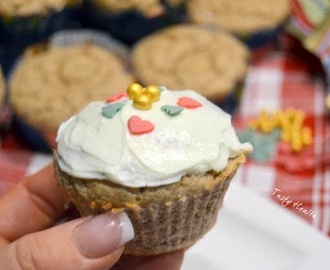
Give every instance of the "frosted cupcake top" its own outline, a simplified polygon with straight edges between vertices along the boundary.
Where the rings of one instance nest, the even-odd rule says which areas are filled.
[[[132,187],[158,186],[178,182],[183,175],[190,174],[199,175],[212,170],[218,172],[227,167],[228,159],[235,157],[243,152],[251,152],[252,146],[248,143],[240,143],[231,124],[231,117],[218,107],[194,91],[188,90],[173,91],[162,87],[151,86],[144,88],[137,84],[132,84],[128,89],[127,93],[120,93],[108,98],[107,102],[97,101],[91,103],[78,114],[72,117],[60,126],[57,137],[57,160],[61,169],[72,176],[82,178],[107,180],[124,186]]]

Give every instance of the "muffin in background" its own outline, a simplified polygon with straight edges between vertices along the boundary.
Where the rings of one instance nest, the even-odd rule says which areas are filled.
[[[169,25],[181,22],[184,20],[184,2],[187,0],[152,0],[146,1],[124,0],[85,0],[85,25],[94,27],[106,31],[115,37],[128,44],[132,44],[140,38],[157,30],[165,27]]]
[[[280,0],[276,1],[270,0],[261,1],[253,0],[237,0],[233,1],[229,0],[189,0],[187,4],[187,15],[189,20],[198,24],[213,26],[230,32],[242,38],[248,44],[250,48],[255,48],[276,40],[277,35],[281,31],[281,27],[290,14],[289,0]]]
[[[245,156],[253,149],[249,143],[240,143],[232,126],[230,116],[208,100],[192,90],[169,90],[164,87],[150,86],[143,88],[140,84],[129,85],[128,92],[110,96],[106,101],[93,102],[86,106],[80,113],[61,125],[57,135],[58,144],[54,156],[54,163],[57,180],[70,201],[74,204],[82,215],[93,215],[108,211],[126,211],[134,226],[135,238],[125,245],[125,253],[137,255],[151,255],[169,252],[188,247],[197,241],[211,229],[214,224],[231,180],[240,164],[245,161]]]
[[[171,89],[193,89],[214,102],[218,104],[226,111],[231,113],[234,109],[238,100],[239,91],[241,90],[248,68],[250,53],[246,46],[236,38],[225,32],[221,31],[217,31],[197,25],[189,24],[181,24],[164,29],[147,36],[139,41],[133,48],[132,55],[132,60],[133,68],[138,80],[143,84],[167,85]]]
[[[128,70],[124,56],[113,50],[92,42],[86,37],[85,43],[81,38],[76,39],[74,34],[69,34],[68,38],[72,37],[72,44],[61,45],[56,43],[65,43],[68,39],[60,37],[47,44],[38,44],[28,48],[14,69],[10,77],[9,83],[10,103],[14,110],[23,130],[28,131],[29,127],[35,130],[36,134],[32,132],[26,132],[31,138],[29,144],[33,143],[32,148],[38,148],[39,139],[34,138],[40,133],[50,147],[54,147],[56,132],[60,124],[71,116],[79,111],[92,100],[105,99],[109,94],[109,88],[118,91],[125,89],[127,84],[131,83],[134,79],[132,75]]]
[[[52,33],[59,30],[69,27],[77,18],[78,7],[81,5],[81,0],[34,0],[30,1],[22,0],[0,0],[0,36],[2,40],[2,43],[8,46],[16,46],[22,48],[27,45],[44,40]]]

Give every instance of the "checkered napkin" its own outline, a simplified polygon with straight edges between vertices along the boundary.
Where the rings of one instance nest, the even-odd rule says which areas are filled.
[[[256,118],[262,109],[266,109],[270,112],[292,108],[304,111],[306,115],[306,125],[313,130],[313,144],[303,150],[298,154],[294,154],[283,146],[280,140],[274,143],[268,158],[262,161],[251,158],[239,170],[235,177],[236,181],[261,194],[268,197],[288,210],[293,212],[309,222],[322,231],[330,236],[330,124],[324,103],[326,94],[325,86],[319,78],[310,74],[308,64],[288,53],[272,52],[266,56],[256,59],[250,68],[239,109],[233,120],[234,124],[239,131],[246,130],[250,119]],[[271,142],[266,140],[264,144],[259,139],[256,151],[265,151],[270,148]]]

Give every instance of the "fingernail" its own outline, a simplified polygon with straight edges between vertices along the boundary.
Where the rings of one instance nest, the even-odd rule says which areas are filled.
[[[109,211],[100,215],[90,218],[80,225],[73,231],[73,242],[76,248],[84,257],[93,258],[98,258],[112,253],[121,246],[134,238],[134,230],[131,222],[125,212],[115,214]]]

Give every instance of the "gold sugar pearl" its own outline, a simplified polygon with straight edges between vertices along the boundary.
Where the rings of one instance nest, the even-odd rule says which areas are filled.
[[[129,98],[133,100],[133,106],[138,109],[143,110],[147,110],[151,109],[152,105],[152,103],[159,100],[160,98],[161,91],[160,90],[157,86],[151,85],[145,88],[143,88],[140,84],[136,83],[132,83],[127,89],[127,93],[129,97]]]
[[[151,109],[152,105],[152,98],[150,94],[148,93],[143,93],[135,98],[134,98],[133,102],[133,106],[138,109],[143,110],[147,110]]]
[[[157,86],[153,85],[151,85],[149,86],[145,88],[144,87],[144,91],[146,91],[150,96],[151,94],[152,100],[153,102],[158,101],[160,98],[160,94],[161,94],[160,90]]]
[[[140,95],[141,95],[143,91],[143,87],[139,84],[138,83],[134,83],[130,85],[129,86],[127,89],[127,93],[130,99],[135,100],[133,99]]]

